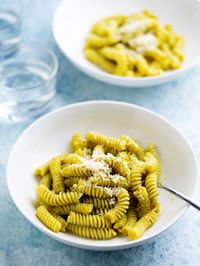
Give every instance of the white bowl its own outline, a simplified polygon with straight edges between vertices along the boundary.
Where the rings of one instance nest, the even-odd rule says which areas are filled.
[[[160,155],[162,167],[162,174],[161,178],[166,177],[165,183],[189,196],[193,196],[197,180],[198,171],[197,162],[195,156],[190,145],[177,129],[163,118],[156,114],[146,109],[126,103],[109,101],[90,101],[66,106],[46,115],[35,122],[20,136],[12,150],[8,163],[7,170],[7,181],[9,190],[13,200],[20,211],[32,224],[45,233],[55,239],[67,244],[81,248],[99,250],[111,250],[127,248],[140,244],[149,239],[161,233],[178,220],[187,208],[188,205],[183,201],[175,197],[173,202],[169,193],[162,190],[160,192],[161,212],[159,213],[157,222],[149,229],[145,233],[142,237],[135,241],[131,241],[128,237],[119,237],[109,240],[95,240],[85,239],[69,233],[54,233],[44,226],[35,216],[35,209],[32,205],[36,198],[35,185],[39,180],[33,175],[34,169],[54,156],[70,151],[70,139],[75,132],[80,132],[83,136],[88,130],[93,130],[111,136],[118,137],[124,134],[134,137],[145,146],[152,141],[158,149]]]
[[[63,0],[58,7],[55,13],[53,24],[53,31],[56,42],[68,59],[81,70],[92,77],[102,81],[117,85],[135,87],[140,87],[157,85],[171,80],[176,78],[195,65],[200,60],[200,51],[199,47],[200,39],[200,1],[196,0],[170,0],[166,1],[154,0],[108,0],[95,1],[93,0],[72,0],[74,1]],[[92,25],[98,20],[104,17],[120,13],[129,14],[142,11],[144,9],[148,9],[158,17],[162,24],[169,23],[173,26],[176,32],[185,36],[186,40],[185,55],[185,61],[180,69],[166,72],[162,76],[136,78],[132,77],[122,77],[109,74],[100,69],[85,59],[83,51],[86,37]]]

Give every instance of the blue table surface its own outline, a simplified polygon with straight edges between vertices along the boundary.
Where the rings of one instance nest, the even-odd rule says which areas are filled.
[[[126,250],[106,252],[89,251],[76,248],[65,245],[54,240],[45,235],[29,223],[18,210],[12,200],[9,194],[6,182],[6,167],[9,154],[14,144],[18,137],[30,123],[22,124],[9,124],[2,121],[0,123],[0,265],[18,265],[22,266],[35,265],[92,265],[149,265],[200,265],[200,216],[198,212],[190,207],[186,214],[173,226],[162,234],[156,237],[151,241],[142,245]],[[23,44],[28,44],[34,48],[34,44],[38,43],[47,46],[55,52],[59,61],[59,68],[57,76],[57,92],[54,104],[52,109],[76,102],[91,100],[115,100],[133,103],[147,108],[160,114],[172,122],[187,138],[193,147],[199,160],[200,158],[200,116],[200,65],[198,65],[182,77],[172,82],[161,86],[145,88],[125,88],[109,85],[95,80],[85,75],[72,65],[61,52],[54,41],[51,28],[53,16],[55,10],[60,1],[58,0],[34,0],[36,1],[26,0],[25,3],[23,27]],[[200,198],[197,193],[196,198]]]

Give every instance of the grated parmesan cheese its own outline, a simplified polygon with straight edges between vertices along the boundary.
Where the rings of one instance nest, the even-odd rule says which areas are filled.
[[[116,175],[109,175],[109,176],[113,181],[114,182],[116,183],[121,180],[121,181],[125,181],[126,179],[126,178],[118,174],[114,174]]]
[[[83,149],[84,157],[87,159],[89,159],[91,154],[91,150],[86,148]],[[82,156],[81,158],[83,159]]]
[[[97,187],[101,187],[110,198],[117,196],[118,192],[122,190],[124,188],[118,187],[102,187],[92,182],[92,177],[101,178],[99,179],[105,180],[105,181],[110,179],[115,183],[119,182],[117,181],[122,181],[122,182],[126,180],[126,178],[118,174],[111,175],[113,174],[110,173],[114,170],[109,166],[108,161],[115,157],[119,162],[123,162],[121,158],[117,158],[110,153],[106,154],[108,155],[95,153],[91,156],[93,156],[93,158],[87,159],[85,159],[82,163],[83,170],[90,170],[91,172],[91,176],[85,183],[89,186]],[[115,203],[115,199],[113,199],[113,203]],[[84,187],[81,185],[79,185],[79,187]],[[74,188],[76,189],[75,185]]]
[[[112,198],[114,194],[114,190],[108,187],[104,187],[105,192],[106,190],[107,195],[108,195]]]
[[[143,53],[148,50],[155,50],[157,48],[158,44],[158,42],[156,38],[153,34],[149,33],[145,34],[141,34],[137,36],[136,37],[129,40],[128,43],[131,47],[131,48],[135,49],[138,53]]]
[[[147,28],[147,24],[146,21],[133,19],[129,19],[124,25],[119,28],[119,32],[122,34],[133,35],[139,31],[143,31]]]
[[[110,167],[109,169],[108,165],[105,164],[104,161],[101,161],[97,162],[91,159],[92,160],[86,160],[82,165],[87,169],[92,170],[93,173],[99,173],[99,171],[104,171],[105,173],[109,173],[110,171]]]
[[[111,205],[115,205],[116,203],[116,198],[112,197],[114,198],[109,199],[109,204]]]

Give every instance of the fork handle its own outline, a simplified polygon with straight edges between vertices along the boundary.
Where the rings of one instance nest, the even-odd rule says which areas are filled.
[[[186,196],[187,195],[184,195],[181,193],[165,185],[160,186],[162,187],[166,190],[171,192],[177,196],[181,198],[197,209],[200,210],[200,202],[197,201],[192,199],[191,198]]]

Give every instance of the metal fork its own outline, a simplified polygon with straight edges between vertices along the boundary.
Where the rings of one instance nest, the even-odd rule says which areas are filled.
[[[174,194],[184,200],[191,205],[197,209],[200,210],[200,202],[198,202],[198,201],[191,198],[179,192],[174,189],[170,188],[170,187],[159,183],[158,186],[159,187],[168,191]]]

